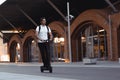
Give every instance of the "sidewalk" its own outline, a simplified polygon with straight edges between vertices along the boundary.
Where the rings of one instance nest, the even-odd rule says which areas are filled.
[[[50,77],[40,76],[30,75],[22,74],[8,73],[4,72],[0,72],[0,80],[77,80],[75,79],[68,79],[64,78]]]
[[[11,73],[5,72],[0,72],[0,80],[22,80],[20,79],[25,80],[76,80],[78,79],[73,79],[63,78],[53,77],[49,77],[38,75],[40,76],[34,75],[20,74]],[[110,68],[120,68],[120,63],[116,62],[108,61],[97,61],[97,64],[87,65],[86,65],[81,62],[66,63],[60,62],[56,62],[52,63],[52,65],[54,68],[57,67],[67,67],[78,68],[81,67],[79,68],[84,67],[82,68],[87,67],[98,67],[103,68],[101,67]],[[0,63],[0,67],[2,65],[8,66],[6,65],[13,66],[22,66],[20,67],[25,66],[40,66],[43,64],[41,63],[31,62],[33,63]]]
[[[50,64],[54,67],[103,67],[116,68],[120,68],[120,63],[116,61],[97,61],[97,63],[95,64],[89,64],[87,65],[82,63],[84,62],[74,62],[70,63],[58,62],[53,62]],[[40,66],[43,64],[41,63],[35,62],[25,63],[21,62],[17,62],[19,63],[0,63],[0,65],[9,65],[22,66]]]

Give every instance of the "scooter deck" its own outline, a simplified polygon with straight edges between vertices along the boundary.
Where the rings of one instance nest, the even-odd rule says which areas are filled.
[[[52,72],[52,67],[51,66],[47,67],[41,66],[40,68],[41,72],[44,72],[45,70],[50,72],[51,74]]]

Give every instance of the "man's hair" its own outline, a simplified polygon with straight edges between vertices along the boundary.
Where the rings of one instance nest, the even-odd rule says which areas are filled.
[[[47,20],[46,19],[45,17],[41,17],[40,19],[40,23],[43,19]]]

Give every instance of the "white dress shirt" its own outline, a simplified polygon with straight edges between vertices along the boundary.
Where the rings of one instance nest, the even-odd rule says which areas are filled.
[[[48,27],[48,29],[47,29],[47,26],[46,25],[40,25],[40,26],[37,26],[36,31],[37,32],[37,36],[39,39],[38,39],[38,42],[42,43],[43,42],[43,40],[48,40],[48,34],[47,35],[48,31],[51,32],[51,29]],[[40,29],[39,28],[40,27]],[[50,29],[48,30],[48,29]],[[40,31],[39,31],[40,30]]]

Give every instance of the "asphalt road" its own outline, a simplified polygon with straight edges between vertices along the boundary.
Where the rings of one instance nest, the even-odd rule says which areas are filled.
[[[53,66],[53,73],[45,72],[46,73],[41,73],[40,71],[40,67],[38,66],[29,66],[31,65],[27,66],[13,65],[0,65],[0,72],[5,72],[12,73],[21,74],[34,75],[41,76],[52,77],[65,78],[70,79],[85,80],[120,80],[120,68],[108,67],[73,67],[61,66],[63,67],[59,66]]]

